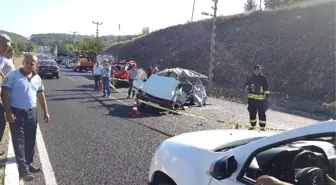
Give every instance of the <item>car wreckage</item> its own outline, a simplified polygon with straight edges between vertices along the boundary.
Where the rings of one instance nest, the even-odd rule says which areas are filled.
[[[133,83],[133,88],[137,90],[136,98],[139,100],[143,100],[137,102],[139,108],[143,108],[146,105],[141,101],[153,103],[166,108],[173,109],[184,108],[184,106],[192,105],[201,106],[205,106],[207,98],[205,87],[203,86],[202,81],[207,80],[207,76],[191,70],[179,68],[171,68],[169,69],[165,69],[151,76],[147,79],[146,72],[142,69],[138,69],[138,74]]]

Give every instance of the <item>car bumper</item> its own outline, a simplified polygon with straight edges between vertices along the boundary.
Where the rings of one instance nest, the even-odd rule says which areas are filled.
[[[162,107],[171,109],[173,104],[173,101],[169,100],[167,100],[155,97],[147,94],[137,93],[136,98],[141,100],[144,101],[156,104]]]
[[[40,71],[39,70],[38,75],[43,76],[47,75],[50,76],[56,76],[60,73],[57,71]]]

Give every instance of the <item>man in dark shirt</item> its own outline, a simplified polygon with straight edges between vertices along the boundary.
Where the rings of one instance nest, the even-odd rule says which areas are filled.
[[[250,126],[251,124],[250,130],[252,130],[256,127],[257,120],[256,116],[258,112],[260,130],[265,130],[266,124],[266,110],[268,109],[269,99],[269,95],[270,93],[266,76],[261,73],[261,67],[260,65],[256,65],[253,69],[253,75],[248,78],[245,84],[245,87],[248,93],[248,109],[250,117]]]

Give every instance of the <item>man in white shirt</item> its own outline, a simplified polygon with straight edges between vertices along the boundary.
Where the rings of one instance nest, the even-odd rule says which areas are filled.
[[[15,70],[15,68],[13,62],[5,56],[8,56],[8,51],[10,50],[11,46],[11,40],[9,36],[5,34],[0,33],[0,73],[1,83],[6,75],[11,71]],[[0,102],[0,141],[1,141],[3,136],[6,124],[6,122],[4,112],[4,108],[1,100]],[[4,153],[3,149],[0,149],[0,155],[3,155]]]
[[[111,71],[111,65],[110,65],[108,60],[106,59],[103,64],[102,69],[103,67],[102,72],[102,76],[103,92],[103,97],[110,96],[110,87]]]

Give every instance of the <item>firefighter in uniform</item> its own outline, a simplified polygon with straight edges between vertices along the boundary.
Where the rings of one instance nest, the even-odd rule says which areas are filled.
[[[250,122],[251,128],[250,126],[249,130],[253,130],[256,127],[257,121],[256,117],[258,112],[258,114],[260,130],[265,130],[266,122],[266,112],[268,108],[269,100],[269,96],[270,92],[268,87],[268,83],[266,77],[266,76],[261,73],[261,67],[260,65],[256,65],[253,69],[253,75],[248,78],[245,84],[245,87],[248,93],[248,109],[250,117]]]

